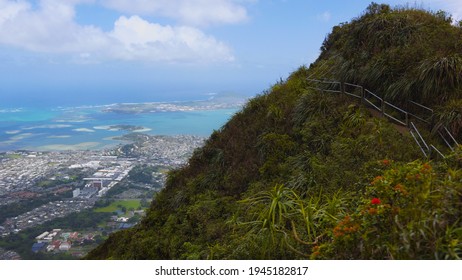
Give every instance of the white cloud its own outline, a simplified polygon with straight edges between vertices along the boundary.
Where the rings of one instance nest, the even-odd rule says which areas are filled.
[[[225,44],[219,42],[212,37],[206,35],[198,29],[184,26],[179,27],[163,26],[158,24],[150,23],[137,16],[128,17],[121,17],[117,20],[113,31],[109,33],[109,36],[122,45],[113,49],[113,55],[119,58],[129,60],[148,58],[155,58],[155,60],[172,61],[187,61],[193,58],[196,60],[225,60],[229,61],[233,60],[230,50]]]
[[[0,0],[1,5],[5,7],[7,11],[7,16],[0,15],[0,43],[6,44],[37,52],[56,52],[60,53],[71,52],[89,52],[99,50],[108,44],[108,41],[101,30],[93,26],[79,26],[74,21],[75,11],[72,5],[76,0],[70,1],[44,0],[40,1],[40,7],[35,11],[30,4],[24,1],[20,1]]]
[[[241,22],[248,19],[247,11],[242,4],[244,2],[254,2],[254,0],[165,0],[102,0],[103,5],[109,8],[117,10],[121,12],[136,15],[158,15],[178,20],[184,24],[202,26],[212,24],[232,24]]]
[[[196,27],[162,25],[149,22],[136,15],[129,17],[121,16],[114,24],[114,30],[106,32],[95,26],[77,24],[75,20],[75,5],[79,3],[90,3],[94,0],[41,0],[36,9],[27,1],[0,0],[0,44],[13,46],[35,52],[72,54],[76,61],[82,62],[109,59],[178,62],[198,62],[229,61],[233,60],[231,49],[227,45],[204,33]]]
[[[22,1],[16,1],[16,2],[5,0],[0,0],[0,24],[4,24],[3,23],[16,17],[22,11],[30,9],[30,5],[28,2]]]

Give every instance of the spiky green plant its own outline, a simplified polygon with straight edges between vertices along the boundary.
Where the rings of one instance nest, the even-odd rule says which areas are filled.
[[[462,85],[462,58],[458,55],[453,55],[451,56],[441,57],[430,59],[423,61],[419,68],[420,75],[418,80],[421,86],[423,97],[428,100],[432,99],[446,100],[453,96],[458,88]]]
[[[448,101],[445,105],[438,107],[435,113],[435,117],[437,122],[436,129],[437,129],[441,126],[447,127],[453,135],[460,139],[461,135],[460,135],[462,127],[462,99],[453,99]]]

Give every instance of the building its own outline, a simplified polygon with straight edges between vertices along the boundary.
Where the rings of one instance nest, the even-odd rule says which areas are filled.
[[[99,189],[103,187],[103,182],[102,180],[100,181],[93,181],[91,182],[92,186],[92,187],[97,188]]]
[[[125,223],[130,219],[127,217],[120,217],[115,221]]]
[[[32,251],[33,253],[37,253],[41,251],[46,247],[47,243],[34,243],[32,247]]]
[[[90,198],[95,195],[98,191],[100,189],[93,187],[84,187],[80,192],[80,197],[85,198]]]
[[[69,251],[71,247],[71,244],[68,242],[64,242],[59,246],[59,250],[64,251]]]
[[[53,250],[55,250],[59,249],[59,248],[62,243],[61,241],[57,240],[56,240],[52,242],[51,245],[52,247],[53,245]]]
[[[49,232],[47,231],[41,234],[34,239],[39,240],[41,240],[45,238],[45,237],[49,235]]]
[[[53,245],[51,244],[47,246],[47,252],[51,252],[54,251],[56,247]]]
[[[73,193],[73,198],[75,198],[79,196],[80,194],[80,188],[78,188],[74,190]]]
[[[79,237],[79,233],[78,232],[74,232],[70,234],[69,239],[74,240],[78,239]]]
[[[21,258],[19,254],[13,251],[7,251],[5,252],[0,249],[0,260],[21,260]]]

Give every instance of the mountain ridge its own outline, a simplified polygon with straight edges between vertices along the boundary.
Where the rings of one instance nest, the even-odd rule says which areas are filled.
[[[458,218],[462,207],[462,175],[459,148],[442,161],[427,161],[422,155],[411,136],[401,134],[386,120],[374,118],[367,109],[354,99],[343,94],[325,93],[310,88],[308,76],[364,85],[385,98],[404,106],[409,98],[435,107],[436,123],[448,126],[459,140],[461,75],[462,64],[459,60],[462,32],[460,27],[451,25],[452,19],[444,12],[431,12],[409,8],[392,8],[388,5],[372,3],[360,17],[335,27],[322,45],[320,58],[308,68],[303,66],[265,92],[250,101],[219,130],[213,133],[202,148],[196,150],[186,166],[169,174],[165,189],[155,197],[145,218],[133,229],[112,234],[108,240],[88,255],[87,259],[381,259],[462,258],[461,223]],[[433,92],[435,83],[445,86]],[[405,77],[410,86],[403,86]],[[424,135],[431,138],[431,130]]]

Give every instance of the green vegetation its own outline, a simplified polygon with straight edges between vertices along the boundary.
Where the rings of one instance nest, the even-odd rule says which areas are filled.
[[[151,166],[143,165],[137,165],[131,170],[130,170],[129,174],[128,174],[131,180],[136,183],[144,183],[148,184],[153,182],[153,172],[157,171],[157,168]]]
[[[10,154],[6,156],[7,158],[12,159],[16,159],[21,158],[21,155],[17,154]]]
[[[31,259],[35,260],[46,259],[75,259],[75,257],[65,253],[55,254],[33,253],[31,249],[36,237],[45,231],[49,231],[50,229],[59,228],[67,229],[71,231],[80,231],[94,228],[97,224],[108,220],[110,215],[109,213],[95,213],[91,210],[85,210],[79,213],[73,213],[65,217],[56,219],[35,227],[27,229],[16,234],[12,234],[4,238],[0,238],[0,247],[9,250],[17,251],[23,259]]]
[[[127,179],[123,180],[108,191],[104,198],[104,199],[98,201],[96,207],[103,207],[108,205],[113,202],[116,197],[122,194],[127,191],[131,190],[135,190],[140,192],[140,197],[151,200],[156,190],[148,190],[143,187],[133,183],[132,178]],[[161,188],[157,183],[152,183],[150,187],[157,188]]]
[[[26,200],[14,203],[8,205],[4,205],[0,206],[0,224],[2,224],[6,219],[17,216],[24,213],[32,210],[46,204],[50,202],[61,200],[64,198],[72,197],[72,192],[68,191],[60,194],[49,195],[45,197],[40,197],[28,200]]]
[[[438,114],[443,116],[450,112],[447,107],[461,109],[460,98],[462,90],[462,28],[461,23],[455,26],[451,24],[452,20],[451,16],[444,11],[432,12],[411,8],[400,8],[392,9],[387,5],[381,5],[372,3],[367,9],[362,16],[351,21],[334,27],[332,32],[325,40],[321,48],[322,53],[315,64],[318,68],[315,76],[334,79],[362,85],[378,94],[387,100],[406,108],[408,100],[412,100],[436,109]],[[453,122],[450,127],[453,133],[457,134],[461,124]],[[438,120],[448,126],[448,118],[443,117]]]
[[[218,131],[214,132],[203,147],[195,152],[185,167],[169,173],[166,188],[156,195],[146,216],[136,228],[116,233],[88,255],[89,259],[373,259],[462,259],[462,150],[458,148],[444,160],[430,161],[424,159],[409,133],[399,131],[386,120],[373,117],[370,112],[355,100],[344,95],[317,91],[309,87],[306,77],[323,78],[360,84],[401,106],[406,106],[409,98],[436,109],[437,121],[458,133],[461,125],[461,49],[462,27],[451,25],[451,18],[444,12],[435,13],[409,8],[392,9],[388,6],[372,3],[361,17],[335,27],[323,44],[321,57],[308,68],[302,67],[264,93],[253,99]],[[454,134],[461,141],[461,134]]]
[[[112,213],[118,211],[116,210],[121,210],[125,212],[130,209],[136,210],[137,209],[141,207],[141,203],[140,200],[116,200],[107,206],[99,208],[93,210],[97,213]],[[125,211],[122,210],[125,209]]]

